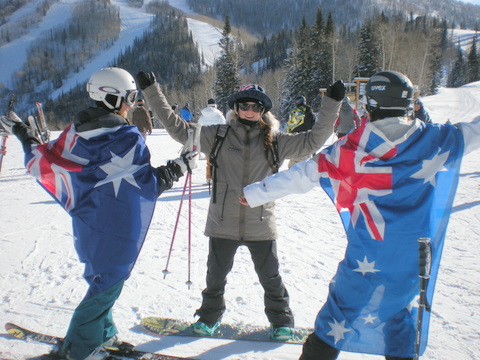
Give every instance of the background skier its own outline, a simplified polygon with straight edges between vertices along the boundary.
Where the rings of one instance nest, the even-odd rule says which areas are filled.
[[[294,133],[306,131],[312,129],[313,125],[315,124],[316,118],[311,108],[307,103],[306,98],[302,95],[299,96],[294,99],[294,106],[289,116],[285,129],[287,133]],[[312,155],[310,154],[297,158],[289,160],[288,167],[290,167],[296,163],[307,159]]]
[[[210,125],[225,124],[226,122],[225,118],[223,114],[217,107],[216,101],[212,98],[207,101],[207,107],[202,109],[200,117],[198,123],[203,126]],[[206,159],[206,180],[209,185],[212,181],[211,166],[208,156]]]
[[[152,119],[149,111],[145,108],[145,104],[143,99],[139,99],[137,102],[137,106],[133,110],[132,119],[131,124],[136,125],[145,140],[148,133],[149,136],[152,132],[153,127],[152,123]]]
[[[418,119],[426,123],[432,123],[431,119],[421,100],[420,99],[416,99],[414,103],[414,111],[412,115],[413,120],[414,119]]]
[[[334,125],[334,132],[338,138],[344,137],[347,133],[356,128],[359,127],[362,122],[356,109],[353,108],[348,97],[345,97],[342,103],[340,114],[337,120]]]

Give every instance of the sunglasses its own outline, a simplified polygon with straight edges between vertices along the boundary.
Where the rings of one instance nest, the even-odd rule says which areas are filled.
[[[135,103],[135,101],[139,92],[138,90],[127,90],[124,99],[126,105],[129,106],[133,106]]]
[[[251,110],[256,113],[257,113],[261,112],[264,108],[264,107],[258,104],[251,104],[243,103],[239,103],[238,105],[240,110],[245,111]]]

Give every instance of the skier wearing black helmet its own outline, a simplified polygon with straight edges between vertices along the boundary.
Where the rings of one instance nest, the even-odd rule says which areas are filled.
[[[301,132],[309,130],[313,127],[316,119],[314,114],[311,108],[307,103],[306,98],[302,95],[301,95],[294,99],[294,106],[289,116],[289,119],[286,125],[286,133],[292,133]]]
[[[434,290],[448,223],[459,178],[461,160],[464,155],[480,147],[480,116],[469,122],[463,122],[452,125],[429,124],[409,118],[413,102],[413,85],[406,76],[396,71],[381,71],[372,76],[366,85],[367,109],[371,121],[352,131],[332,145],[324,149],[312,159],[244,188],[245,197],[240,202],[253,208],[293,193],[304,193],[320,185],[333,201],[341,217],[348,241],[344,259],[339,263],[336,274],[329,284],[329,296],[315,319],[315,330],[306,340],[300,360],[334,360],[344,351],[385,356],[387,360],[417,360],[427,347],[429,322]]]
[[[288,340],[293,336],[294,318],[289,305],[289,295],[279,272],[279,261],[277,255],[277,233],[273,202],[256,209],[242,207],[239,202],[243,187],[274,173],[285,159],[313,153],[321,147],[329,135],[345,93],[345,85],[339,81],[330,87],[328,95],[323,102],[319,116],[322,120],[315,125],[311,131],[292,134],[287,134],[279,131],[280,123],[271,112],[272,101],[261,86],[254,84],[244,85],[227,100],[230,111],[226,114],[227,125],[201,126],[198,146],[213,163],[213,185],[205,231],[205,235],[209,237],[209,253],[207,263],[206,287],[202,293],[202,304],[195,314],[200,318],[191,326],[196,334],[206,336],[213,335],[217,330],[226,308],[224,296],[227,277],[233,265],[235,254],[239,246],[246,246],[251,254],[259,280],[264,289],[265,313],[271,325],[271,338],[282,341]],[[141,72],[137,76],[137,81],[147,101],[170,135],[182,144],[187,141],[188,130],[199,125],[186,122],[174,114],[153,74]]]

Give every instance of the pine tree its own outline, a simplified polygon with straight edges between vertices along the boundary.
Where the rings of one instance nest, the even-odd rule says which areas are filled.
[[[335,82],[334,54],[335,29],[335,27],[333,20],[332,14],[330,11],[329,13],[325,30],[326,55],[327,55],[326,61],[326,65],[324,71],[324,81],[321,85],[321,87],[327,87],[331,83]]]
[[[306,93],[313,75],[311,70],[312,60],[312,56],[310,36],[310,31],[305,18],[303,18],[302,25],[296,32],[294,49],[290,54],[286,62],[286,75],[284,80],[281,109],[281,117],[284,118],[291,108],[294,98],[299,95],[302,94],[306,96],[308,100]]]
[[[360,30],[360,40],[358,48],[358,64],[355,69],[355,76],[364,77],[369,77],[376,73],[379,69],[379,65],[380,53],[379,45],[376,37],[373,31],[372,26],[370,22],[366,22]]]
[[[222,37],[219,42],[219,45],[221,49],[221,55],[215,65],[216,71],[216,81],[214,86],[214,90],[219,108],[220,108],[225,114],[228,108],[228,99],[230,95],[236,91],[240,83],[240,80],[237,74],[238,70],[238,65],[235,42],[231,36],[231,28],[229,18],[227,15],[225,22]]]
[[[331,46],[327,45],[326,33],[326,29],[321,8],[318,8],[315,24],[312,26],[310,34],[310,40],[311,46],[309,50],[311,53],[311,62],[306,64],[309,68],[308,73],[312,73],[309,77],[309,81],[306,85],[304,93],[308,102],[315,108],[319,107],[320,103],[320,97],[319,88],[327,86],[332,67],[332,55]]]
[[[474,36],[470,51],[468,55],[467,64],[468,78],[468,82],[472,82],[480,80],[480,73],[479,58],[477,50],[476,41],[476,36]]]
[[[441,84],[442,76],[443,55],[447,49],[448,43],[448,32],[447,23],[445,19],[443,22],[442,29],[437,29],[433,28],[432,31],[431,41],[432,43],[430,52],[429,57],[429,71],[427,77],[427,81],[426,85],[427,91],[424,93],[427,95],[436,93]]]
[[[463,54],[461,47],[458,47],[457,54],[457,58],[451,71],[448,78],[447,87],[459,87],[467,83],[467,75],[466,66]]]

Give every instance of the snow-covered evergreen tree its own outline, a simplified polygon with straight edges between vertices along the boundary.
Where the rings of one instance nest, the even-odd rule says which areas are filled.
[[[235,42],[231,35],[231,27],[228,15],[227,15],[221,39],[219,45],[221,49],[221,56],[216,62],[215,66],[216,70],[216,80],[214,90],[217,100],[218,107],[225,113],[227,112],[228,108],[227,102],[230,95],[237,91],[240,81],[238,74],[238,63]]]
[[[450,87],[459,87],[463,85],[467,82],[467,77],[466,66],[463,54],[461,47],[458,47],[457,58],[449,75],[447,86]]]
[[[475,37],[474,35],[473,40],[468,57],[467,61],[468,75],[468,82],[472,82],[480,80],[480,72],[479,57],[477,49],[476,36]]]
[[[371,22],[367,21],[362,27],[360,31],[360,39],[358,47],[358,62],[355,71],[354,76],[363,77],[369,77],[376,73],[379,69],[380,50],[379,45],[372,26]]]
[[[311,66],[312,64],[312,57],[310,35],[310,29],[307,24],[305,17],[302,22],[302,26],[296,31],[294,50],[290,53],[286,62],[285,71],[286,72],[283,89],[281,109],[280,112],[282,118],[285,118],[292,106],[294,98],[299,95],[302,94],[306,96],[312,76]]]
[[[442,77],[443,56],[448,46],[448,30],[446,21],[444,21],[441,29],[438,29],[434,24],[430,30],[431,34],[429,41],[431,43],[429,53],[429,67],[426,81],[424,94],[427,95],[435,94],[441,85]]]
[[[307,93],[307,99],[314,108],[318,108],[320,106],[321,98],[319,90],[321,88],[327,87],[329,83],[331,83],[333,67],[333,52],[332,48],[334,31],[333,21],[330,13],[326,26],[323,17],[323,13],[319,7],[315,24],[312,27],[311,35],[312,51],[312,55],[311,70],[312,74]]]

